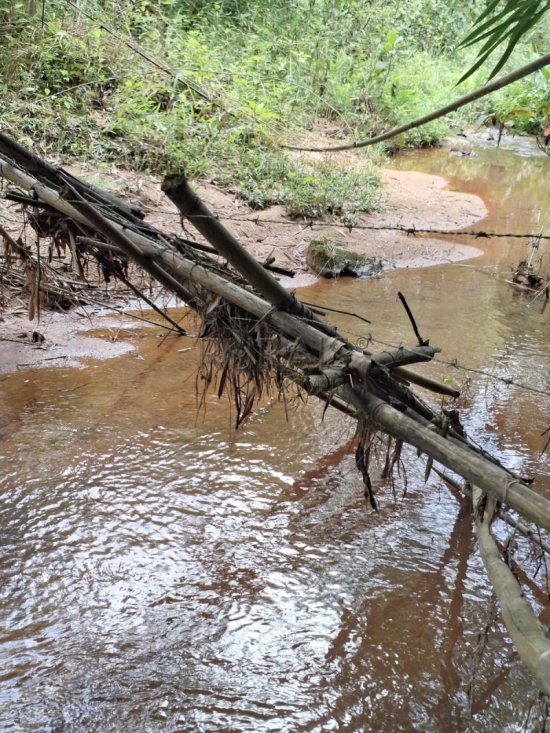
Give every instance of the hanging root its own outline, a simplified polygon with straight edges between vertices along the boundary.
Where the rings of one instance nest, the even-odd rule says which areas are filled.
[[[302,390],[285,377],[293,369],[292,364],[297,353],[289,352],[286,356],[286,366],[281,364],[282,340],[265,321],[256,319],[241,309],[217,297],[209,297],[202,305],[202,325],[200,334],[202,339],[202,358],[197,378],[202,382],[201,404],[207,389],[213,384],[217,385],[218,398],[225,393],[231,400],[236,410],[235,427],[239,427],[250,415],[255,405],[265,396],[270,396],[273,385],[277,387],[277,396],[284,401],[285,407],[296,398],[303,399]]]
[[[373,428],[372,424],[364,419],[359,419],[357,429],[358,443],[355,455],[356,468],[361,472],[365,489],[365,496],[374,510],[378,512],[378,505],[375,496],[369,472],[370,461],[373,454],[377,431]]]

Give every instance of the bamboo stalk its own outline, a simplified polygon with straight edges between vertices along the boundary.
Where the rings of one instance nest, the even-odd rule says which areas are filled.
[[[84,182],[60,168],[54,166],[40,158],[4,133],[0,131],[0,154],[14,161],[28,172],[40,178],[44,178],[54,185],[60,186],[59,175],[60,173],[69,178],[74,187],[81,193],[85,191],[92,195],[100,202],[117,211],[125,217],[129,217],[135,221],[143,220],[143,213],[136,207],[132,207],[114,195]]]
[[[471,448],[474,448],[476,453],[488,461],[502,469],[508,475],[510,479],[516,479],[528,486],[531,482],[530,481],[503,466],[496,458],[489,454],[480,447],[472,445],[464,434],[459,432],[451,426],[444,424],[440,419],[435,416],[430,421],[416,413],[409,408],[406,408],[403,413],[429,430],[442,436],[450,442],[462,446],[467,445]]]
[[[460,392],[455,389],[437,381],[411,371],[402,367],[398,367],[391,370],[393,376],[400,380],[407,382],[411,382],[428,390],[438,394],[449,396],[455,399],[460,396]]]
[[[221,223],[193,190],[184,175],[167,176],[162,184],[162,190],[177,207],[181,214],[189,220],[197,229],[234,268],[274,306],[300,317],[306,318],[326,333],[333,336],[337,333],[335,328],[329,326],[318,318],[308,307],[303,304],[274,278],[265,271],[264,267],[251,256],[231,233]]]
[[[389,434],[401,439],[419,449],[459,475],[509,506],[523,516],[546,530],[550,531],[550,501],[535,492],[519,480],[512,477],[504,469],[478,454],[467,444],[440,435],[392,407],[376,396],[367,392],[360,393],[349,386],[343,386],[338,391],[340,396],[355,407],[358,412],[369,417],[373,423]]]
[[[490,526],[494,509],[494,499],[488,499],[484,512],[480,509],[483,493],[476,485],[472,489],[479,547],[484,564],[500,606],[503,620],[520,656],[535,677],[544,694],[550,694],[550,637],[543,625],[539,622],[508,565],[504,562],[490,530]]]
[[[350,375],[342,368],[326,368],[319,374],[315,374],[307,375],[304,380],[304,385],[308,392],[313,395],[318,395],[330,392],[346,383],[350,383]]]
[[[73,205],[95,229],[111,240],[141,267],[159,281],[162,285],[176,294],[186,302],[193,301],[193,296],[188,289],[159,266],[155,260],[127,237],[123,231],[105,217],[89,203],[83,199],[75,189],[70,189],[76,198]]]
[[[389,367],[393,372],[401,364],[429,361],[440,349],[436,347],[422,346],[415,349],[407,349],[403,347],[392,351],[386,351],[375,354],[369,354],[363,361],[363,366],[367,372],[373,365]],[[341,367],[333,366],[321,369],[319,373],[307,375],[305,383],[309,392],[317,395],[323,392],[329,392],[347,383],[351,383],[348,370],[343,364]]]

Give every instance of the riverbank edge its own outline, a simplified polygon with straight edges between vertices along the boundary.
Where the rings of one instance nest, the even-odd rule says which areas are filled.
[[[211,186],[198,187],[200,194],[254,256],[261,261],[274,256],[276,264],[294,269],[295,278],[285,278],[284,285],[292,289],[306,287],[317,280],[306,265],[305,256],[310,240],[324,235],[347,250],[380,260],[383,269],[423,267],[474,258],[483,253],[479,249],[442,239],[413,236],[399,229],[433,229],[456,232],[482,219],[488,211],[479,196],[447,190],[448,181],[442,177],[421,173],[384,169],[381,174],[381,191],[378,211],[360,217],[356,228],[349,229],[334,221],[318,221],[309,226],[290,218],[281,206],[252,213],[237,200]],[[30,320],[23,313],[19,302],[19,309],[0,313],[0,374],[38,367],[53,366],[82,366],[89,359],[108,359],[127,353],[134,348],[127,340],[117,341],[109,331],[103,338],[86,334],[107,323],[127,327],[130,321],[123,315],[105,320],[108,311],[97,310],[92,314],[79,308],[63,313],[45,312],[39,322]],[[180,215],[162,195],[157,180],[113,170],[107,177],[109,182],[122,179],[134,199],[147,210],[150,221],[163,230],[172,230]],[[130,311],[134,306],[121,301],[116,306]],[[40,344],[33,340],[33,334],[39,334]]]

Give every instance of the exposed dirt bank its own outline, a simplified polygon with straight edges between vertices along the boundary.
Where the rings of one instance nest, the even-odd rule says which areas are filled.
[[[421,173],[391,170],[382,170],[379,210],[359,218],[357,226],[351,229],[331,221],[319,221],[310,227],[307,222],[293,220],[287,216],[283,206],[275,206],[260,212],[251,213],[228,196],[205,188],[203,194],[221,216],[226,216],[234,220],[225,222],[247,245],[259,260],[274,255],[277,264],[308,273],[305,255],[309,242],[323,234],[346,249],[380,259],[385,268],[402,267],[422,267],[472,258],[481,254],[479,249],[439,239],[410,236],[404,232],[380,229],[369,229],[363,227],[401,227],[457,231],[482,219],[488,213],[482,199],[474,195],[446,190],[447,181],[441,177]]]
[[[253,213],[234,197],[211,186],[202,186],[200,192],[213,210],[258,259],[275,258],[276,264],[292,269],[297,273],[294,279],[285,279],[287,287],[297,287],[309,284],[313,279],[305,261],[305,253],[310,240],[324,233],[334,241],[347,249],[380,259],[385,267],[419,267],[471,258],[480,254],[478,249],[437,239],[417,237],[394,231],[365,229],[360,227],[383,227],[430,228],[452,231],[471,225],[486,215],[485,205],[479,197],[447,190],[445,179],[420,173],[385,170],[382,174],[382,182],[379,211],[361,218],[358,227],[351,230],[329,221],[314,223],[291,220],[280,206]],[[29,322],[22,301],[0,313],[0,373],[33,366],[70,365],[91,357],[111,358],[132,348],[129,343],[84,335],[74,336],[93,328],[95,317],[89,310],[62,314],[44,313],[40,323]],[[163,230],[181,231],[178,212],[161,193],[158,182],[150,177],[111,171],[100,177],[102,186],[106,184],[115,192],[134,199],[147,210],[149,219]],[[0,222],[16,236],[20,227],[16,209],[2,207],[0,211]],[[35,330],[45,338],[42,343],[33,343],[32,335]]]

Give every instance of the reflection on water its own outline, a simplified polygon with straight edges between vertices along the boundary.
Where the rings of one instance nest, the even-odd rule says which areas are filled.
[[[2,731],[94,731],[462,731],[520,730],[537,691],[499,623],[492,624],[485,652],[477,665],[479,634],[491,620],[491,600],[468,513],[434,477],[423,484],[424,464],[409,451],[404,474],[392,485],[379,482],[380,514],[368,509],[349,448],[354,426],[344,417],[322,412],[313,402],[291,413],[288,424],[282,406],[267,404],[235,435],[227,406],[210,397],[206,411],[196,412],[194,369],[199,356],[186,339],[159,341],[153,333],[133,333],[139,353],[79,370],[25,371],[1,378],[0,429],[0,718]],[[512,291],[503,279],[525,249],[524,241],[482,240],[486,255],[467,264],[391,273],[377,281],[322,282],[308,289],[306,299],[361,312],[374,322],[371,327],[347,318],[338,323],[352,337],[411,343],[411,332],[395,293],[404,290],[423,334],[445,349],[441,356],[550,392],[548,314]],[[550,405],[548,397],[437,363],[423,371],[460,382],[469,377],[463,411],[469,432],[522,473],[536,474],[540,491],[550,491],[549,460],[538,455]],[[550,161],[501,151],[479,151],[477,158],[459,159],[439,150],[402,159],[400,165],[458,177],[453,185],[483,194],[491,209],[486,229],[530,229],[538,224],[536,210],[548,211],[548,192],[532,184]]]

